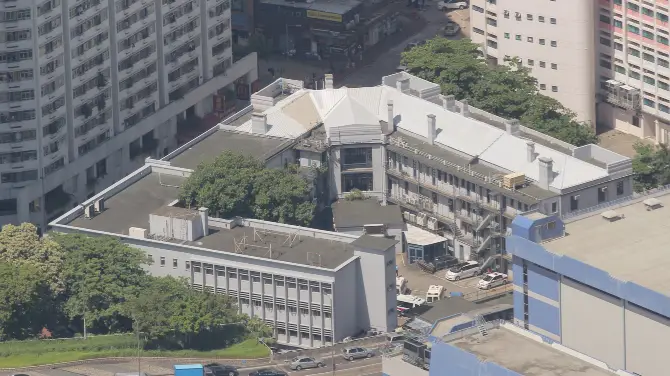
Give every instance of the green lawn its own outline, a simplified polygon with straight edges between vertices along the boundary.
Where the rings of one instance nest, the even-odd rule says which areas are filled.
[[[132,335],[124,336],[92,337],[86,340],[79,339],[44,341],[15,341],[0,343],[0,368],[14,368],[106,357],[137,357],[137,352]],[[244,359],[252,359],[270,356],[268,349],[253,338],[224,349],[208,351],[183,350],[173,351],[142,351],[142,357],[176,357]]]

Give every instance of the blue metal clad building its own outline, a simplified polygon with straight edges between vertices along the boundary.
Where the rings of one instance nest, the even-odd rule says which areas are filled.
[[[512,256],[512,268],[514,288],[514,319],[516,324],[542,336],[548,341],[554,341],[605,363],[612,369],[619,369],[645,376],[666,376],[670,373],[663,364],[663,352],[668,348],[666,339],[670,337],[670,297],[636,283],[617,278],[605,271],[577,259],[591,257],[602,265],[617,261],[606,257],[617,258],[617,244],[610,244],[608,249],[597,249],[598,259],[593,248],[585,248],[574,239],[582,239],[574,235],[579,231],[585,239],[591,236],[609,235],[607,231],[625,231],[625,227],[600,228],[611,224],[597,213],[588,220],[569,223],[570,228],[566,231],[566,225],[559,217],[538,215],[526,217],[518,216],[511,225],[511,235],[506,238],[506,249]],[[640,249],[639,259],[634,258],[629,262],[646,263],[654,260],[645,260],[644,249]],[[597,227],[603,232],[590,234],[589,226]],[[670,247],[667,256],[655,262],[670,262]],[[562,252],[566,247],[562,246],[571,240],[569,251]],[[627,265],[622,265],[617,271],[628,271]],[[624,218],[615,226],[625,226]],[[629,228],[631,237],[635,237],[634,230]]]

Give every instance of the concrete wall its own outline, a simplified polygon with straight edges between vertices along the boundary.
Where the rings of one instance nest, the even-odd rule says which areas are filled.
[[[592,186],[579,188],[574,191],[568,192],[561,196],[560,205],[560,214],[567,214],[571,212],[570,200],[572,196],[579,195],[579,202],[577,210],[580,210],[595,206],[631,195],[633,192],[632,179],[630,175],[629,176],[618,179],[595,184]],[[606,198],[604,202],[598,202],[598,190],[606,187]],[[617,185],[619,181],[623,182],[623,193],[617,195]]]
[[[524,260],[529,266],[529,304],[531,308],[531,321],[533,312],[542,313],[545,317],[533,324],[549,328],[555,311],[536,303],[531,303],[533,299],[547,303],[552,301],[549,297],[556,294],[554,275],[560,278],[559,296],[560,328],[560,340],[563,345],[605,363],[613,369],[619,368],[645,376],[665,376],[668,370],[659,360],[664,356],[665,340],[670,333],[670,297],[628,281],[619,280],[601,270],[566,256],[557,255],[547,251],[542,246],[518,235],[514,232],[506,238],[507,251],[513,255],[514,300],[515,322],[523,321],[523,265]],[[539,329],[535,327],[535,332],[551,339]]]
[[[360,282],[359,278],[360,272],[360,265],[358,261],[347,265],[336,272],[336,278],[337,282],[334,289],[333,314],[333,319],[335,322],[335,333],[334,338],[336,342],[341,341],[352,333],[356,333],[363,329],[367,329],[369,325],[367,318],[359,315],[360,311],[366,309],[360,304],[365,304],[365,295],[361,298],[355,298],[354,295],[358,295],[360,288]]]
[[[355,255],[360,257],[358,275],[358,282],[356,286],[358,311],[358,319],[360,323],[368,323],[363,329],[371,328],[383,331],[390,332],[396,329],[397,322],[396,302],[395,246],[384,251],[360,250],[355,251]]]

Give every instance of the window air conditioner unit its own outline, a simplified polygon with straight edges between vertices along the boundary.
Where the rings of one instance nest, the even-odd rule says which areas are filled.
[[[84,207],[84,214],[85,218],[90,219],[94,216],[94,209],[93,205],[89,205]]]

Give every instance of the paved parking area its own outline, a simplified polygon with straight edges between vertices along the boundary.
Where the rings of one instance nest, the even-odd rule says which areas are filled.
[[[445,295],[448,295],[452,292],[459,292],[465,294],[477,291],[478,277],[469,278],[454,282],[449,281],[444,278],[445,270],[438,271],[433,275],[425,273],[415,266],[405,266],[402,256],[398,255],[396,262],[398,266],[398,271],[400,275],[406,278],[412,295],[424,297],[430,285],[441,285],[445,287]]]

